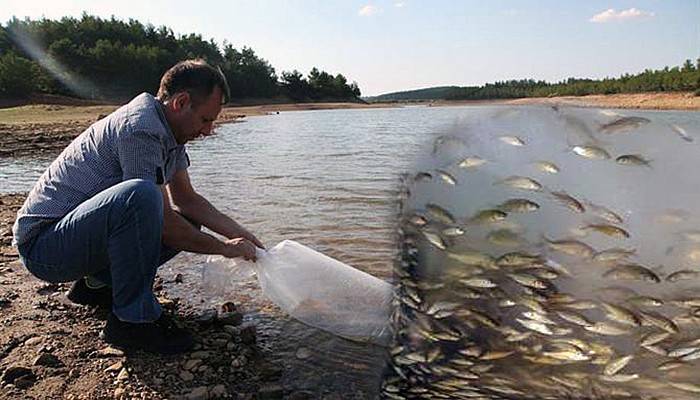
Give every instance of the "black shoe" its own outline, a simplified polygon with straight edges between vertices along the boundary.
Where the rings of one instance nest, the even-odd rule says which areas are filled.
[[[187,330],[177,327],[171,318],[164,314],[155,322],[147,323],[133,323],[120,321],[114,314],[110,312],[105,327],[99,336],[107,343],[125,350],[142,350],[148,352],[162,354],[176,354],[188,351],[194,346],[194,340]]]
[[[85,278],[81,278],[74,283],[67,294],[67,298],[74,303],[83,305],[103,307],[109,309],[112,307],[112,289],[110,286],[106,286],[96,289],[89,288],[86,283]]]

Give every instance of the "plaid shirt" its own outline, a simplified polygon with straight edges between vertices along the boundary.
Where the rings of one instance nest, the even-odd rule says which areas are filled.
[[[123,181],[136,178],[149,180],[159,185],[169,182],[177,171],[189,167],[189,159],[183,145],[178,145],[166,121],[161,103],[150,94],[143,93],[105,118],[93,124],[66,147],[41,176],[29,194],[22,208],[18,212],[13,229],[13,245],[18,246],[28,242],[39,234],[43,227],[62,218],[80,204],[100,192]]]

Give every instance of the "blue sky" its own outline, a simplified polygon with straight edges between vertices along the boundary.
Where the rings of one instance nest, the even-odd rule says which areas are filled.
[[[54,0],[50,1],[18,0],[0,0],[0,21],[5,22],[13,16],[59,18],[66,15],[79,16],[83,11],[104,17],[132,18],[157,25],[167,25],[177,33],[197,32],[220,43],[225,39],[237,47],[250,46],[279,71],[297,69],[306,74],[313,65],[332,73],[342,73],[350,80],[357,81],[365,96],[387,92],[440,85],[477,85],[504,79],[532,78],[553,81],[572,76],[598,78],[681,64],[686,58],[700,58],[700,0],[576,1],[556,1],[386,0],[363,1],[279,0],[151,1],[137,0]]]

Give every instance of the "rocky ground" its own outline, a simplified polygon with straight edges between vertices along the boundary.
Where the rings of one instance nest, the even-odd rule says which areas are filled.
[[[7,399],[209,399],[224,398],[245,399],[310,398],[309,392],[286,392],[279,381],[283,368],[269,361],[257,344],[255,325],[242,322],[243,316],[232,302],[221,304],[211,309],[197,311],[166,297],[162,288],[164,284],[177,285],[182,278],[176,275],[172,282],[157,281],[156,288],[160,300],[168,311],[177,315],[180,322],[194,332],[197,340],[196,349],[188,354],[164,357],[142,353],[126,354],[101,342],[98,336],[106,317],[106,311],[72,304],[65,297],[69,284],[47,284],[31,276],[18,261],[18,254],[11,246],[11,226],[25,196],[21,194],[0,195],[0,398]]]

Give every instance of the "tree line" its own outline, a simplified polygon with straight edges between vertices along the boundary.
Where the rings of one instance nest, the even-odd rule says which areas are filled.
[[[451,100],[477,100],[534,97],[563,96],[579,96],[593,94],[605,94],[678,91],[694,91],[696,95],[700,96],[700,57],[693,63],[689,58],[682,65],[674,67],[667,67],[657,70],[648,69],[638,74],[625,74],[617,78],[607,78],[599,80],[589,79],[570,78],[556,83],[549,83],[545,81],[528,79],[503,81],[476,86],[459,87],[455,86],[437,87],[391,93],[376,96],[368,99],[370,101]]]
[[[362,93],[356,82],[351,83],[341,74],[335,75],[313,68],[307,76],[296,70],[282,72],[280,77],[269,62],[259,56],[249,47],[235,48],[225,40],[221,47],[213,40],[206,41],[198,34],[175,35],[170,28],[163,26],[157,27],[134,20],[103,19],[83,13],[81,18],[65,17],[59,20],[42,19],[38,20],[13,18],[4,25],[0,25],[0,97],[25,97],[32,94],[57,94],[92,99],[123,100],[145,91],[156,92],[161,75],[178,61],[191,58],[201,58],[221,68],[230,85],[233,99],[267,99],[279,97],[302,101],[337,100],[357,100]]]

